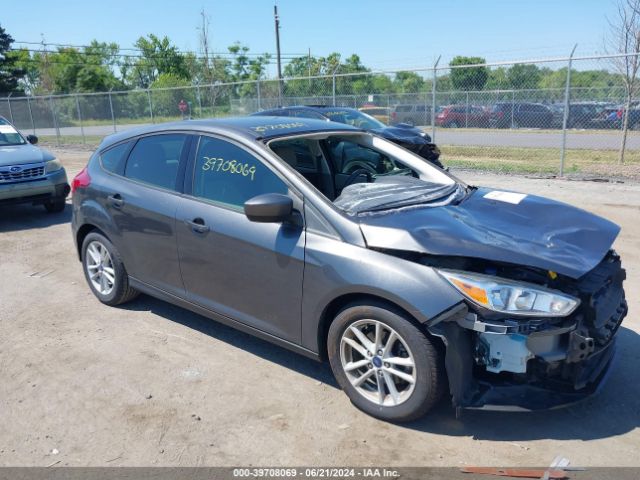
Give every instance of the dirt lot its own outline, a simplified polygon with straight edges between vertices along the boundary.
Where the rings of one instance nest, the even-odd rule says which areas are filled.
[[[90,293],[75,254],[69,227],[70,206],[62,214],[46,215],[41,207],[0,207],[0,465],[106,465],[111,466],[176,465],[405,465],[455,466],[463,464],[500,465],[547,465],[557,454],[569,458],[574,466],[640,466],[640,385],[637,373],[640,363],[640,303],[636,289],[640,288],[640,185],[535,179],[462,172],[460,176],[471,182],[543,195],[567,201],[602,215],[622,225],[622,232],[616,244],[628,271],[626,286],[631,311],[620,332],[617,361],[606,390],[598,397],[568,409],[542,413],[465,412],[458,421],[446,402],[421,421],[401,426],[382,423],[357,411],[337,387],[327,365],[319,364],[199,316],[145,296],[122,308],[103,307]],[[87,160],[88,152],[58,150],[71,178]]]

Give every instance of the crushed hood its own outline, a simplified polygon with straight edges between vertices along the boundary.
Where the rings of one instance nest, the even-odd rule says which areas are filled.
[[[26,164],[44,162],[51,160],[55,158],[52,154],[45,150],[29,144],[25,144],[21,145],[14,145],[0,146],[0,166],[4,166]]]
[[[376,215],[357,216],[368,247],[412,251],[427,254],[479,258],[551,270],[573,278],[579,278],[597,265],[611,247],[620,230],[619,226],[603,218],[566,204],[541,197],[479,188],[462,201],[432,208],[421,208],[389,210]]]

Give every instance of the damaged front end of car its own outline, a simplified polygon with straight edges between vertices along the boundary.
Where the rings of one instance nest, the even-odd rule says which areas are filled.
[[[470,187],[454,190],[423,184],[428,193],[407,189],[408,180],[393,180],[370,188],[377,195],[365,196],[365,187],[354,188],[337,203],[359,220],[361,230],[369,248],[434,269],[441,279],[460,294],[460,303],[424,323],[428,331],[443,340],[446,348],[445,361],[453,403],[455,407],[534,410],[553,408],[579,401],[594,393],[602,383],[614,355],[616,333],[627,312],[623,283],[625,276],[620,257],[611,249],[620,227],[605,219],[563,203],[537,196]]]
[[[443,340],[447,348],[445,360],[453,403],[455,407],[521,410],[534,410],[554,408],[577,402],[595,393],[605,377],[614,355],[616,332],[627,312],[623,283],[625,271],[617,254],[611,250],[594,269],[576,281],[553,272],[520,267],[497,265],[475,260],[456,259],[452,262],[456,267],[465,262],[465,272],[482,271],[481,279],[495,275],[503,275],[514,288],[506,295],[499,282],[487,282],[486,293],[481,293],[478,286],[463,280],[474,276],[454,273],[452,277],[448,269],[441,270],[450,282],[457,280],[460,284],[457,288],[465,293],[465,302],[428,323],[428,331]],[[523,308],[520,312],[510,312],[495,306],[484,295],[496,297],[495,302],[501,307],[506,301]],[[438,258],[438,268],[448,263],[446,258]],[[537,302],[541,303],[539,311],[531,308]],[[549,308],[548,314],[543,313],[543,308]]]

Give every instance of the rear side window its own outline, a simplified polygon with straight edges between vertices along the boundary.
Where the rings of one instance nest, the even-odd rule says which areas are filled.
[[[198,197],[241,209],[245,202],[257,195],[269,193],[280,193],[285,194],[289,191],[287,185],[258,159],[247,151],[233,144],[223,140],[211,137],[201,137],[196,157],[193,181],[193,195]]]
[[[124,168],[125,155],[130,146],[130,141],[125,143],[121,144],[107,150],[100,155],[100,161],[103,168],[109,172],[117,174],[122,174],[123,166]]]
[[[128,178],[159,187],[169,189],[175,189],[180,158],[187,139],[187,135],[181,134],[167,134],[145,137],[139,139],[128,158],[124,174]]]

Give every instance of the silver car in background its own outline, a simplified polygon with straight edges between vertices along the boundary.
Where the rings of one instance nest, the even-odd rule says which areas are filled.
[[[64,209],[66,198],[70,190],[65,169],[59,161],[51,153],[36,146],[38,140],[35,135],[29,135],[25,137],[7,120],[0,116],[0,205],[26,203],[35,204],[42,204],[49,213],[59,212]]]

